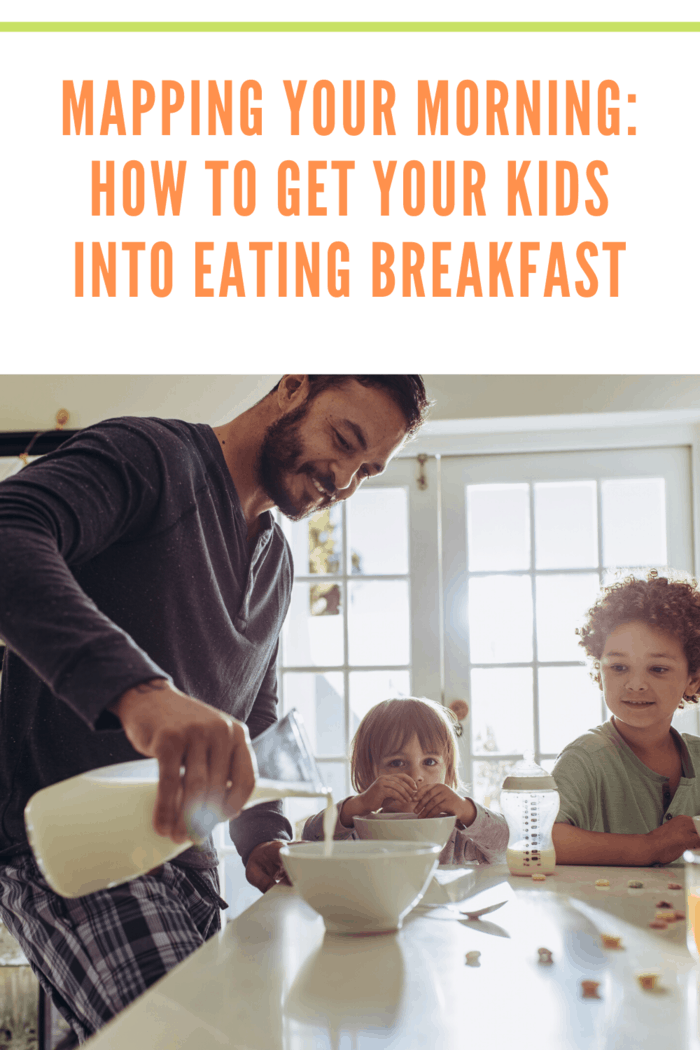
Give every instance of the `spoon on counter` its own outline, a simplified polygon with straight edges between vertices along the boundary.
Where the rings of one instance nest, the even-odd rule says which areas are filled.
[[[503,901],[474,911],[460,911],[460,914],[467,916],[468,919],[475,920],[486,914],[490,913],[500,908],[509,901]]]

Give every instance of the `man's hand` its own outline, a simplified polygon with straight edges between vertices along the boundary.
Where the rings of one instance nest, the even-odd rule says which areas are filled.
[[[668,864],[680,858],[686,849],[700,849],[700,840],[691,817],[683,815],[677,815],[671,819],[647,834],[647,838],[652,844],[652,859],[650,863]]]
[[[254,886],[264,893],[277,883],[291,885],[280,860],[279,851],[283,845],[289,845],[287,841],[277,840],[267,842],[262,843],[255,847],[249,856],[245,871],[247,880]]]
[[[169,836],[176,842],[206,837],[216,822],[237,816],[254,789],[256,769],[254,753],[250,749],[247,727],[235,719],[185,694],[162,679],[155,679],[128,690],[110,708],[120,720],[130,744],[141,754],[159,759],[159,783],[152,824],[157,833]],[[210,827],[187,825],[189,816],[203,812],[211,814]]]

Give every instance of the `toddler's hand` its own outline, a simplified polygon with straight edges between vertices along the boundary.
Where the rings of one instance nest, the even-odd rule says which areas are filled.
[[[468,799],[461,798],[452,788],[445,784],[426,784],[419,788],[414,798],[414,812],[421,818],[430,818],[442,815],[455,815],[464,825],[469,826],[473,822],[476,816],[476,811],[473,803]]]
[[[677,815],[647,834],[652,843],[653,853],[653,863],[668,864],[680,858],[686,849],[700,849],[700,840],[691,817],[683,815]]]
[[[398,802],[405,812],[413,811],[413,797],[416,790],[416,784],[410,776],[404,773],[396,773],[394,774],[382,774],[372,783],[368,789],[356,797],[355,815],[361,816],[379,809],[390,801]]]

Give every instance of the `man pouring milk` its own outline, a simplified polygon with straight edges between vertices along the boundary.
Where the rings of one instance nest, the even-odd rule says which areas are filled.
[[[57,897],[48,887],[28,850],[23,809],[33,792],[90,769],[147,756],[158,759],[159,783],[153,820],[155,831],[180,843],[189,837],[184,814],[201,800],[233,820],[230,833],[245,863],[247,879],[264,892],[279,878],[279,848],[293,836],[278,803],[264,804],[239,814],[255,783],[249,741],[277,719],[275,656],[292,586],[291,553],[270,511],[275,507],[295,521],[351,495],[366,477],[377,475],[424,421],[429,405],[420,375],[285,375],[270,393],[245,413],[218,428],[172,420],[119,417],[88,428],[0,485],[0,635],[6,642],[0,709],[0,916],[17,939],[41,982],[81,1043],[221,927],[216,854],[209,840],[135,881],[72,901]]]

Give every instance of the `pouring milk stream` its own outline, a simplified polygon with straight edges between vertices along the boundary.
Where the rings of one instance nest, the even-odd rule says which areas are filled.
[[[174,858],[194,844],[190,839],[181,844],[155,832],[151,823],[158,785],[158,764],[156,759],[145,759],[92,770],[38,791],[24,809],[28,839],[42,873],[53,890],[64,897],[76,897],[131,880]],[[324,834],[326,855],[331,853],[336,814],[331,791],[324,786],[306,738],[299,714],[294,710],[251,742],[260,771],[269,775],[258,777],[252,794],[243,808],[287,797],[325,797]],[[204,836],[212,830],[218,818],[204,811],[197,815]]]

